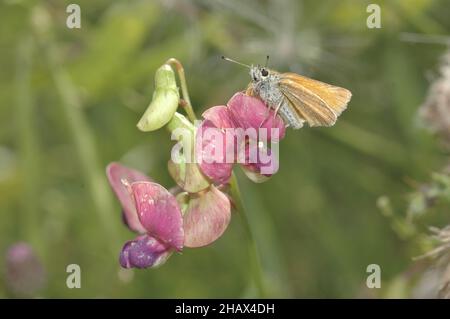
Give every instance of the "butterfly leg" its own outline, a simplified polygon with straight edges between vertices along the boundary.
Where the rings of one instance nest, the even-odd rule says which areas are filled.
[[[264,123],[270,118],[270,110],[273,108],[269,105],[267,108],[266,114],[264,119],[259,126],[260,129]],[[274,116],[274,120],[283,102],[282,98],[275,109]]]
[[[264,117],[264,120],[260,123],[259,128],[261,128],[266,121],[270,118],[270,111],[272,107],[268,103]]]
[[[281,99],[276,108],[274,113],[273,118],[275,119],[277,114],[283,103],[283,99]]]

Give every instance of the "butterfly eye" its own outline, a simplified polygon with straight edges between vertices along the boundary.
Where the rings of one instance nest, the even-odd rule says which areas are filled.
[[[262,69],[261,71],[261,75],[264,77],[268,76],[268,71],[266,69]]]

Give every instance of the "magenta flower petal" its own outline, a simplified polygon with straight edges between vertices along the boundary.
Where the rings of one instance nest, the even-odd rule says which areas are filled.
[[[236,127],[236,124],[233,118],[233,116],[227,106],[214,106],[205,111],[202,115],[203,118],[212,122],[213,125],[218,128],[232,128]]]
[[[272,110],[268,111],[267,106],[259,99],[240,92],[234,95],[228,102],[228,107],[232,114],[234,121],[238,123],[238,127],[245,129],[252,128],[256,129],[263,128],[267,129],[267,136],[268,140],[278,141],[284,138],[286,129],[283,121],[279,115],[274,118],[274,111]],[[272,134],[271,128],[278,129],[277,134]]]
[[[135,182],[130,185],[135,201],[137,211],[140,222],[146,229],[148,234],[155,237],[165,244],[170,246],[179,251],[183,248],[184,235],[183,230],[183,222],[181,212],[175,197],[170,192],[160,185],[152,182]]]
[[[124,221],[129,228],[134,231],[142,234],[146,232],[145,228],[140,223],[136,210],[133,198],[130,191],[124,183],[124,182],[130,184],[137,181],[152,181],[149,177],[138,171],[127,167],[115,162],[108,164],[106,169],[106,173],[110,184],[114,192],[122,205]]]
[[[229,224],[231,216],[231,206],[228,197],[223,193],[213,186],[209,190],[195,198],[191,198],[189,205],[184,215],[185,246],[194,248],[207,245],[218,239],[223,233]]]
[[[143,235],[131,241],[128,241],[123,247],[119,259],[121,266],[125,268],[141,268],[156,267],[164,263],[172,253],[171,248],[152,237],[147,235]]]
[[[227,135],[224,130],[220,129],[210,120],[204,120],[197,130],[196,139],[196,160],[199,165],[202,172],[205,175],[217,184],[224,184],[228,182],[231,176],[234,160],[235,162],[234,145],[234,134]]]

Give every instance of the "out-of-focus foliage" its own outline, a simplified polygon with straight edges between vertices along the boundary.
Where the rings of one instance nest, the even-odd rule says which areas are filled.
[[[143,271],[120,271],[118,260],[121,244],[130,236],[120,220],[120,210],[106,182],[104,168],[108,162],[117,160],[144,171],[167,187],[174,185],[166,170],[171,144],[166,130],[143,134],[135,126],[152,97],[154,72],[169,58],[176,57],[184,64],[193,105],[198,115],[208,107],[225,103],[235,92],[244,89],[249,79],[246,69],[219,60],[222,54],[250,63],[263,63],[266,55],[270,55],[270,66],[281,71],[293,71],[350,89],[354,94],[348,108],[334,127],[290,131],[280,146],[280,172],[265,184],[254,184],[241,177],[242,191],[258,246],[269,297],[354,297],[378,294],[365,288],[367,264],[377,263],[382,267],[382,282],[392,288],[385,296],[402,296],[402,283],[397,275],[411,265],[411,258],[421,253],[408,236],[398,236],[391,226],[403,227],[381,215],[375,202],[384,194],[400,205],[406,205],[405,193],[410,192],[410,181],[424,181],[448,160],[431,135],[417,125],[416,114],[429,86],[427,75],[434,73],[446,46],[402,41],[401,32],[441,35],[450,34],[450,7],[447,0],[403,0],[381,1],[382,29],[368,29],[366,25],[368,1],[345,0],[341,1],[240,1],[236,0],[98,1],[80,0],[82,29],[67,29],[66,24],[66,6],[74,1],[5,0],[0,5],[0,252],[3,256],[12,243],[28,241],[41,259],[47,275],[47,286],[36,296],[49,297],[232,297],[253,296],[254,290],[249,285],[249,258],[242,226],[235,217],[225,235],[210,247],[183,251],[183,256],[175,256],[162,268]],[[66,284],[66,266],[73,263],[79,264],[82,271],[82,289],[67,289]],[[0,297],[14,297],[4,281],[5,263],[0,261]],[[438,221],[449,223],[448,209],[434,215]]]

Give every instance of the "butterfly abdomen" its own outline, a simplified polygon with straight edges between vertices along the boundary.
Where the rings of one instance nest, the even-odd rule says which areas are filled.
[[[300,129],[303,125],[304,120],[302,120],[299,116],[297,112],[290,107],[289,108],[288,102],[284,99],[280,108],[279,109],[279,114],[282,118],[285,123],[286,124],[290,127],[294,129]]]

